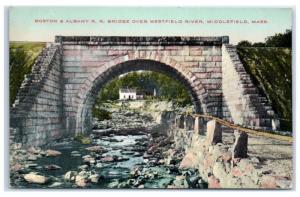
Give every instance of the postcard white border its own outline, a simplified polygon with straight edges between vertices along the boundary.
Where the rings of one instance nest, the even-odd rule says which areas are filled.
[[[189,0],[184,0],[179,2],[172,0],[168,1],[156,0],[145,1],[139,0],[109,0],[104,1],[94,0],[61,0],[57,1],[45,0],[1,0],[0,4],[2,5],[1,16],[1,24],[3,31],[1,31],[1,38],[4,38],[4,42],[1,42],[1,69],[0,73],[1,85],[1,96],[0,101],[1,116],[0,114],[1,136],[0,148],[1,154],[1,168],[0,175],[1,195],[6,196],[46,196],[61,195],[72,195],[72,197],[87,195],[92,196],[109,196],[113,195],[124,196],[152,196],[160,195],[176,197],[181,197],[186,195],[191,196],[209,195],[212,196],[231,196],[235,195],[252,196],[264,196],[281,197],[285,195],[292,196],[299,195],[299,176],[295,176],[295,189],[283,191],[262,191],[258,190],[252,191],[229,190],[231,191],[217,190],[212,191],[210,190],[184,190],[168,191],[162,190],[157,191],[149,190],[125,190],[111,190],[107,191],[97,190],[67,190],[68,194],[66,192],[66,190],[25,190],[20,191],[16,190],[8,190],[7,178],[3,177],[8,173],[8,165],[3,165],[8,162],[8,153],[7,149],[8,143],[7,137],[8,119],[9,116],[8,111],[8,46],[7,19],[7,13],[3,6],[23,5],[27,6],[34,5],[48,6],[52,5],[63,6],[86,6],[90,5],[105,6],[191,6],[208,6],[212,7],[233,6],[241,7],[245,6],[256,7],[293,7],[294,10],[293,37],[293,118],[295,133],[300,130],[299,125],[299,105],[296,104],[296,100],[300,98],[297,89],[299,85],[299,68],[296,67],[298,61],[296,57],[300,55],[296,49],[299,44],[299,40],[296,36],[299,19],[299,14],[297,14],[297,8],[300,1],[294,0],[253,0],[249,1],[233,0],[209,0],[205,1]],[[294,149],[295,153],[294,156],[294,171],[297,175],[299,170],[295,168],[297,163],[299,167],[299,145],[295,142]],[[299,134],[295,134],[295,141],[300,142]]]

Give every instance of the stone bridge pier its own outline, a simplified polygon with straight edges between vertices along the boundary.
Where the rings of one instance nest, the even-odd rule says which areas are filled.
[[[97,94],[106,83],[119,75],[138,70],[146,70],[160,72],[169,76],[183,84],[189,92],[195,107],[195,112],[214,116],[228,120],[238,124],[261,129],[276,129],[276,116],[265,96],[261,95],[250,79],[238,57],[234,46],[229,45],[229,36],[213,37],[119,37],[89,36],[56,36],[55,43],[44,49],[37,59],[30,74],[25,77],[14,104],[10,110],[10,126],[17,129],[17,139],[24,144],[42,145],[59,138],[89,132],[92,127],[92,110]],[[182,125],[188,125],[189,120]]]

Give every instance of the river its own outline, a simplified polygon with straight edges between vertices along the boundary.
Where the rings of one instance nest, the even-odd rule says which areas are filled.
[[[122,188],[195,188],[201,189],[207,188],[207,184],[199,177],[199,173],[195,169],[181,170],[179,168],[180,163],[184,155],[184,150],[180,150],[175,147],[174,141],[168,137],[167,127],[169,126],[155,123],[148,115],[130,111],[119,111],[112,113],[112,120],[96,121],[94,125],[95,129],[87,136],[89,143],[85,144],[81,143],[74,138],[66,139],[41,149],[37,147],[39,151],[15,150],[11,152],[11,165],[10,184],[12,188],[90,188],[99,189]],[[46,180],[40,181],[43,183],[32,183],[37,181],[26,180],[25,176],[29,174],[35,174],[28,177],[41,178],[34,175],[43,176]],[[46,149],[57,151],[62,154],[54,156],[47,156]]]
[[[151,136],[146,134],[140,135],[115,135],[111,134],[108,136],[104,136],[93,140],[93,145],[100,146],[104,153],[100,154],[86,150],[92,145],[85,145],[75,141],[59,144],[51,148],[62,153],[61,155],[54,157],[42,157],[36,160],[27,171],[32,171],[49,178],[50,181],[44,184],[29,183],[23,179],[14,182],[13,186],[17,188],[92,188],[97,189],[120,188],[166,188],[179,178],[184,172],[180,171],[173,165],[166,166],[162,161],[161,155],[157,154],[153,156],[149,155],[145,152],[149,146]],[[82,187],[76,185],[74,181],[66,180],[65,174],[70,171],[74,171],[78,172],[88,180],[93,174],[97,181],[89,181]],[[95,158],[95,162],[90,162],[90,160],[83,160],[88,156]],[[189,182],[183,183],[189,188]],[[205,185],[198,186],[198,188],[203,188]],[[193,173],[191,170],[185,173]]]

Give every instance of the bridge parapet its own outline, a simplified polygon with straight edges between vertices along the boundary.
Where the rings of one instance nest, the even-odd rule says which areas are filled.
[[[229,44],[229,36],[207,37],[149,37],[141,37],[119,36],[55,36],[55,42],[67,45],[67,44],[72,45],[112,45],[127,46],[125,45],[133,46],[137,45],[141,46],[145,45],[147,46],[151,45],[158,46],[156,45],[163,46],[167,46],[174,45],[179,46],[183,45],[198,46],[219,46],[223,44]]]

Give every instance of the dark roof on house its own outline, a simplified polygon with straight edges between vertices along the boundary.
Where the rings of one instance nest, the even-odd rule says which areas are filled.
[[[124,93],[136,93],[136,89],[124,88],[120,89],[119,88],[119,92]]]

